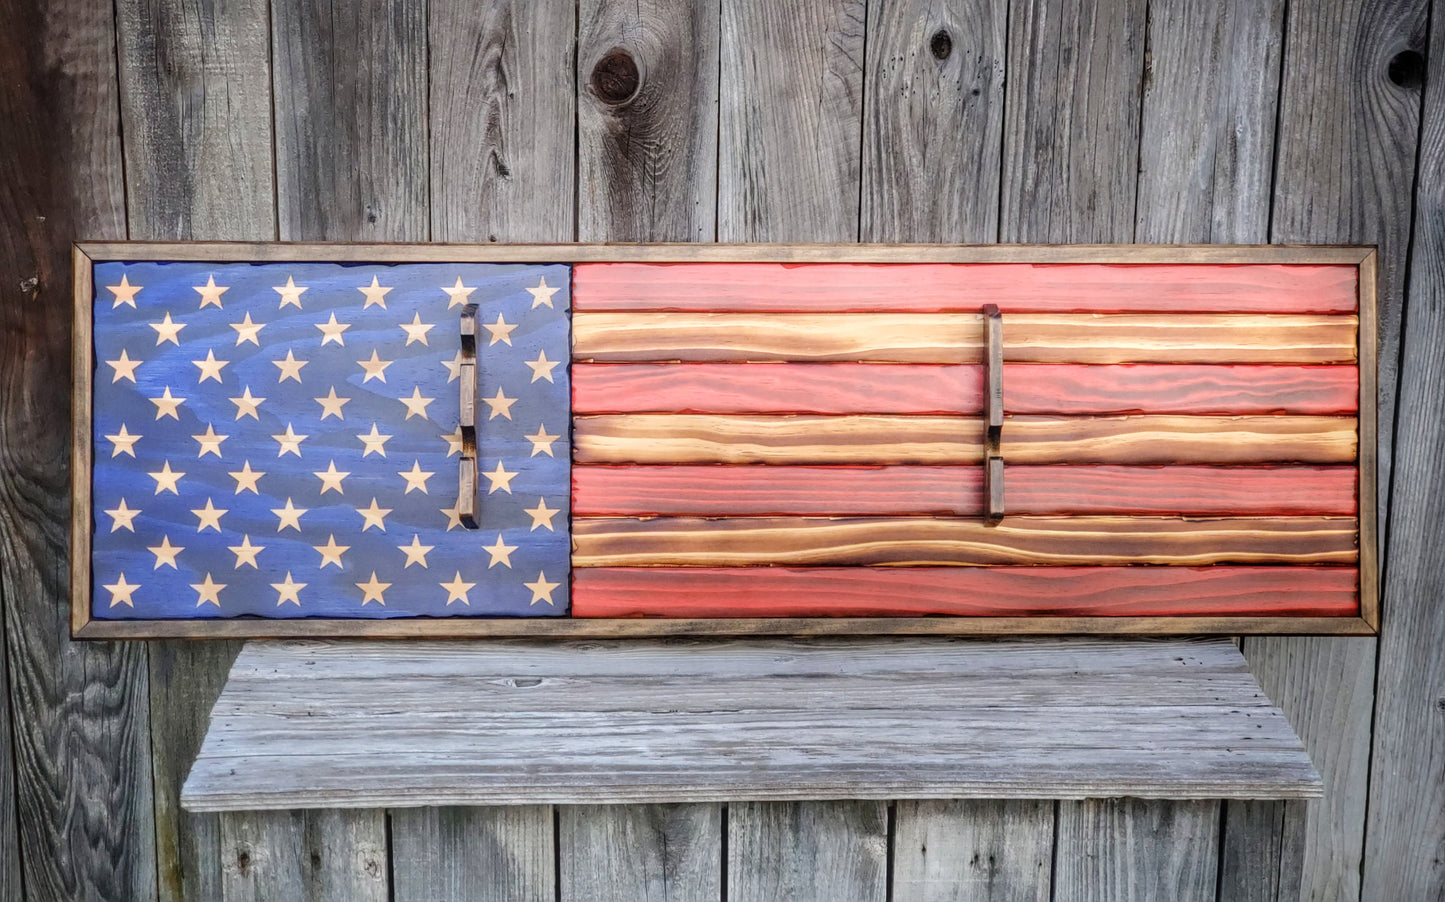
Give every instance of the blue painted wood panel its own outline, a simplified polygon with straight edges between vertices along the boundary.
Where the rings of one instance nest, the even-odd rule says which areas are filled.
[[[92,615],[102,619],[260,617],[556,616],[569,610],[569,266],[558,265],[421,264],[417,265],[113,263],[95,265]],[[478,378],[479,529],[464,529],[453,515],[459,480],[459,319],[466,303],[479,305]]]

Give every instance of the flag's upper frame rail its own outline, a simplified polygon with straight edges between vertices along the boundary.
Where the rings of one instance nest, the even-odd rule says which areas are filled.
[[[71,616],[73,635],[87,639],[158,638],[228,638],[350,636],[377,638],[445,637],[613,637],[687,635],[1006,634],[1298,634],[1369,635],[1378,631],[1379,614],[1376,507],[1377,256],[1374,248],[1349,246],[1039,245],[945,245],[455,244],[196,243],[84,242],[74,246]],[[102,262],[150,261],[409,263],[413,262],[534,263],[638,262],[651,263],[860,263],[1339,264],[1359,267],[1359,426],[1360,472],[1359,539],[1360,613],[1353,617],[1058,617],[862,617],[711,619],[462,618],[369,620],[235,619],[140,621],[90,619],[91,430],[93,265]]]

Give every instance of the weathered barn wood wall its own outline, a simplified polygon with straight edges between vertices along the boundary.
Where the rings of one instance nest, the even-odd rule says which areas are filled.
[[[0,901],[94,899],[954,899],[1435,899],[1445,897],[1445,543],[1445,484],[1439,450],[1445,438],[1445,72],[1425,52],[1445,40],[1445,20],[1424,0],[540,0],[270,0],[0,0],[0,683]],[[179,810],[177,793],[236,645],[75,643],[67,638],[69,241],[127,237],[139,239],[1306,242],[1378,243],[1382,249],[1381,474],[1385,584],[1381,639],[1247,639],[1255,672],[1304,737],[1328,785],[1319,804],[1086,802],[874,802],[329,812],[194,817]]]

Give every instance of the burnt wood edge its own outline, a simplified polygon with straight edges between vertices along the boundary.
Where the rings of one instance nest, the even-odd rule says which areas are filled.
[[[77,242],[73,247],[71,623],[75,639],[366,637],[371,638],[539,636],[609,638],[691,635],[1183,635],[1204,634],[1376,635],[1380,626],[1375,504],[1362,502],[1374,497],[1376,479],[1377,253],[1374,247],[1349,246],[1099,245],[796,245],[774,244],[701,245],[689,244],[396,244],[225,242]],[[1361,616],[1337,618],[1141,617],[641,619],[544,618],[532,620],[443,619],[373,620],[93,620],[91,616],[90,527],[93,266],[96,262],[165,259],[173,261],[218,260],[344,262],[518,262],[530,254],[538,262],[905,262],[1244,263],[1342,264],[1359,266],[1360,368],[1360,528]]]
[[[93,262],[138,260],[267,262],[282,261],[331,262],[497,262],[522,263],[643,262],[742,262],[1097,263],[1332,264],[1361,266],[1374,255],[1374,248],[1356,246],[1220,245],[984,245],[895,244],[604,244],[461,244],[225,242],[82,242],[76,247]]]
[[[79,639],[261,639],[362,637],[376,639],[447,638],[525,638],[530,637],[600,639],[691,636],[964,635],[1009,636],[1124,635],[1173,636],[1259,634],[1340,636],[1373,635],[1374,627],[1359,617],[937,617],[739,618],[678,619],[658,618],[416,618],[381,620],[174,620],[120,621],[92,620],[75,633]]]

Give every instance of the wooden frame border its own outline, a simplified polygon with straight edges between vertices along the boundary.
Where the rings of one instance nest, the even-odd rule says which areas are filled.
[[[609,638],[674,636],[971,635],[1183,635],[1210,634],[1374,635],[1380,624],[1376,509],[1378,317],[1376,249],[1356,246],[1090,245],[1075,246],[874,244],[787,245],[781,244],[398,244],[82,242],[73,248],[71,607],[72,634],[77,639],[252,638],[437,638]],[[267,263],[282,261],[369,263],[440,262],[576,263],[593,262],[733,262],[1223,264],[1339,264],[1359,267],[1360,615],[1355,617],[958,617],[721,618],[713,619],[612,618],[411,618],[388,620],[303,619],[97,620],[91,618],[90,492],[93,438],[91,434],[93,265],[102,262],[145,260]]]

